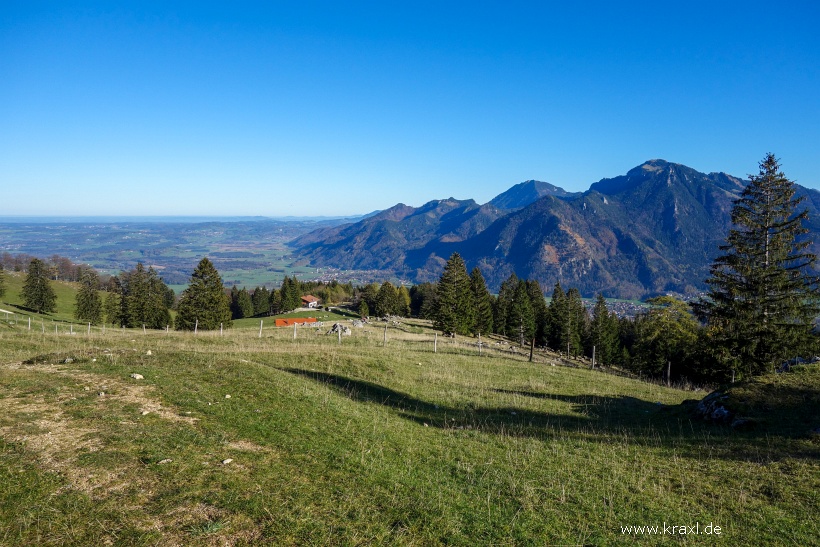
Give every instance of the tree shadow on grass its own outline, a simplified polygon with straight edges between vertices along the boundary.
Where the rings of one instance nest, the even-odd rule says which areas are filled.
[[[665,446],[695,457],[702,455],[704,438],[710,437],[712,442],[721,440],[733,445],[717,455],[724,459],[758,461],[761,457],[761,437],[771,438],[771,433],[735,432],[724,426],[716,426],[691,419],[690,402],[679,405],[664,405],[627,396],[567,395],[498,389],[493,390],[499,393],[559,401],[570,405],[571,414],[543,412],[514,406],[486,407],[467,406],[460,408],[438,405],[368,381],[354,379],[339,375],[295,368],[281,368],[286,372],[323,383],[352,400],[363,403],[375,403],[391,409],[400,417],[431,427],[449,430],[473,430],[483,433],[522,437],[548,438],[556,436],[577,435],[589,441],[605,443],[623,442],[625,434],[631,443],[661,448]],[[783,457],[820,458],[820,446],[805,443],[773,448],[766,440],[767,459],[779,459]]]
[[[593,397],[542,396],[573,404],[570,414],[541,412],[514,406],[486,407],[467,406],[459,408],[434,404],[368,381],[357,380],[334,374],[291,368],[280,369],[324,383],[351,399],[359,402],[376,403],[394,410],[404,418],[433,427],[472,430],[518,436],[534,436],[543,437],[561,433],[580,431],[587,435],[597,434],[629,432],[639,436],[650,436],[652,423],[648,416],[659,413],[658,405],[627,396],[613,397]]]
[[[23,306],[25,305],[17,304],[5,304],[6,306],[29,313],[36,314],[38,313],[37,310],[30,308]],[[51,315],[46,312],[42,312],[41,315]]]

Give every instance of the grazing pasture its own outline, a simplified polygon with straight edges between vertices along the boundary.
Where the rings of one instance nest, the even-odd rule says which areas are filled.
[[[377,544],[602,544],[636,538],[621,527],[658,525],[658,537],[636,534],[651,542],[681,540],[680,533],[661,535],[663,524],[689,527],[720,526],[720,535],[711,534],[708,541],[728,545],[762,543],[812,544],[818,536],[817,511],[820,506],[820,443],[803,428],[780,428],[777,401],[772,401],[755,428],[742,432],[692,419],[688,400],[706,395],[564,364],[557,357],[541,355],[531,364],[525,354],[485,350],[479,357],[473,340],[439,340],[434,354],[432,331],[423,323],[388,326],[374,325],[357,328],[341,341],[316,329],[280,329],[236,328],[223,334],[126,331],[39,332],[1,320],[0,337],[0,543],[5,544]],[[779,381],[800,381],[804,394],[817,393],[818,374],[804,371]],[[766,386],[750,384],[743,389],[765,395]]]

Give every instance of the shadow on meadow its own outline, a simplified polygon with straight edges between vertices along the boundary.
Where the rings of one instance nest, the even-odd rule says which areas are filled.
[[[627,396],[610,397],[553,395],[501,390],[493,390],[500,393],[553,399],[571,404],[572,414],[541,412],[514,406],[482,407],[470,405],[458,408],[431,403],[374,383],[322,372],[291,368],[283,368],[285,372],[302,376],[328,385],[345,396],[358,402],[375,403],[391,408],[404,418],[433,427],[452,429],[470,429],[516,436],[542,436],[563,432],[579,431],[587,435],[591,434],[622,433],[626,431],[637,436],[651,436],[650,427],[656,426],[651,417],[664,410],[659,405]]]
[[[498,389],[492,391],[509,395],[558,401],[569,404],[572,413],[550,413],[512,406],[484,407],[468,405],[461,408],[438,405],[371,382],[328,373],[292,368],[284,368],[280,370],[326,384],[336,391],[357,402],[379,404],[393,410],[401,417],[431,427],[452,430],[473,430],[485,433],[513,436],[546,438],[557,435],[579,435],[586,440],[604,443],[623,442],[626,435],[631,443],[659,447],[668,447],[692,456],[701,455],[705,444],[722,444],[724,448],[712,454],[723,459],[758,461],[762,459],[774,460],[789,457],[820,459],[820,446],[813,440],[782,438],[787,442],[772,446],[771,438],[778,435],[768,427],[750,431],[736,432],[725,426],[705,423],[692,418],[691,411],[694,403],[690,401],[677,405],[664,405],[627,396],[569,395]]]

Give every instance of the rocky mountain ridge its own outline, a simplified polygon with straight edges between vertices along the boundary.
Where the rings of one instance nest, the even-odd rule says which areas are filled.
[[[435,200],[416,208],[400,204],[359,222],[315,231],[293,241],[297,254],[314,265],[347,268],[388,270],[417,282],[437,280],[449,255],[459,251],[469,268],[478,265],[493,290],[513,271],[519,276],[538,280],[546,292],[559,280],[565,287],[577,287],[586,297],[599,293],[615,298],[640,298],[668,291],[692,295],[704,290],[709,268],[730,227],[730,211],[746,182],[725,173],[702,173],[683,165],[652,159],[617,177],[600,180],[583,193],[571,193],[547,183],[529,181],[516,185],[482,206],[471,200]],[[810,215],[810,236],[820,234],[820,192],[797,186]]]

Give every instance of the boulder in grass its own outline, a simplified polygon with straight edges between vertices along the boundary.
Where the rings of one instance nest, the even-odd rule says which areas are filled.
[[[144,379],[144,376],[138,373],[132,373],[130,376],[131,378],[136,380],[140,380]]]
[[[723,404],[729,397],[720,391],[715,391],[705,397],[698,403],[695,411],[697,415],[706,420],[720,422],[731,422],[733,415]]]

